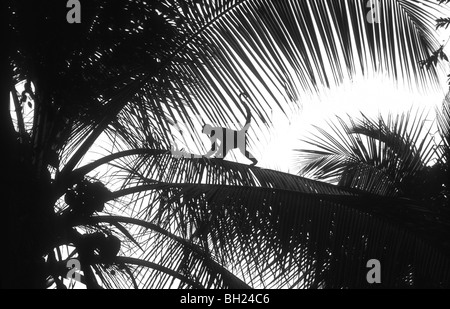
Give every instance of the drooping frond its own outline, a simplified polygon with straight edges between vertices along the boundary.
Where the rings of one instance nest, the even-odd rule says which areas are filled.
[[[124,178],[124,187],[113,194],[117,207],[132,217],[141,219],[145,228],[133,230],[140,245],[153,249],[141,251],[129,241],[139,259],[178,271],[185,261],[190,259],[170,242],[178,239],[178,243],[193,244],[208,254],[213,260],[252,287],[290,287],[294,288],[341,287],[367,287],[365,263],[373,258],[382,260],[384,284],[390,287],[448,286],[450,266],[445,242],[448,232],[444,214],[440,223],[434,221],[432,212],[419,204],[404,200],[382,198],[321,183],[296,176],[257,168],[248,168],[239,164],[221,160],[185,159],[172,158],[168,153],[149,152],[145,157],[120,157],[114,166],[133,176]],[[141,285],[156,287],[162,271],[148,266]],[[162,248],[164,243],[173,254],[169,254],[161,261],[158,248]],[[171,275],[166,272],[163,282],[168,283]],[[132,172],[129,166],[136,166]]]
[[[110,225],[113,229],[119,225],[128,231],[137,230],[136,226],[142,230],[134,236],[132,241],[124,239],[123,255],[114,262],[120,264],[124,263],[130,265],[132,270],[127,281],[132,279],[136,282],[136,287],[141,289],[158,288],[188,287],[193,288],[213,288],[217,289],[226,288],[242,289],[248,287],[247,285],[214,260],[207,251],[187,240],[172,234],[159,226],[150,222],[127,217],[107,216],[96,216],[91,219],[92,224]],[[132,256],[142,256],[139,259]],[[123,285],[130,287],[129,283]]]

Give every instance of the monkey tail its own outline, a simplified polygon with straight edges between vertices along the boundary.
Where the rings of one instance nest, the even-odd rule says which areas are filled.
[[[241,93],[239,96],[240,99],[246,111],[246,122],[243,128],[243,130],[247,131],[249,127],[251,122],[251,113],[250,109],[248,105],[243,98],[249,99],[249,96],[245,93]]]

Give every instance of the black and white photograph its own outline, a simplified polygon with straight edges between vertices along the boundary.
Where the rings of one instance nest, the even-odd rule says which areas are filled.
[[[1,210],[1,289],[131,289],[161,291],[166,304],[211,306],[243,304],[280,305],[283,297],[298,303],[299,290],[450,289],[450,0],[1,0],[2,50],[0,65],[2,180]],[[150,292],[152,302],[158,301],[158,292]]]

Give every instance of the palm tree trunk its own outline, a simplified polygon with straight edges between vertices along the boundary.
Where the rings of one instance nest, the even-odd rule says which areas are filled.
[[[0,121],[1,131],[0,144],[2,148],[2,157],[3,161],[2,172],[4,178],[2,182],[2,208],[1,212],[2,222],[1,234],[3,239],[1,258],[2,271],[0,288],[44,288],[45,283],[44,266],[42,257],[46,242],[50,237],[52,214],[51,188],[49,186],[49,179],[37,179],[30,161],[26,160],[18,140],[18,136],[13,126],[10,111],[10,88],[12,81],[11,66],[8,57],[0,57]]]

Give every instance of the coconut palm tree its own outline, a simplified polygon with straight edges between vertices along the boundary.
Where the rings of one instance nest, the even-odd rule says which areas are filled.
[[[175,158],[170,151],[179,123],[184,123],[199,151],[203,150],[194,129],[198,122],[239,122],[243,109],[238,99],[241,92],[249,95],[256,129],[262,133],[269,124],[268,110],[278,108],[284,111],[297,106],[298,90],[313,92],[321,85],[330,85],[356,73],[375,70],[422,87],[436,80],[436,71],[421,71],[418,62],[439,48],[433,33],[433,14],[438,9],[434,1],[388,1],[379,9],[367,8],[367,1],[165,0],[146,2],[131,1],[115,2],[102,0],[82,2],[81,24],[68,24],[65,19],[68,10],[59,0],[26,2],[2,1],[6,57],[1,57],[2,139],[7,180],[3,187],[6,243],[1,265],[7,265],[2,277],[2,287],[67,287],[68,266],[77,261],[83,273],[80,280],[86,287],[192,287],[196,288],[293,287],[353,287],[367,284],[364,273],[366,259],[379,257],[387,267],[386,286],[417,285],[424,280],[434,286],[448,286],[448,261],[436,247],[420,238],[410,226],[418,221],[425,209],[411,202],[368,197],[364,191],[351,190],[295,176],[221,160]],[[409,212],[402,224],[390,221],[398,209]],[[100,148],[104,145],[100,158],[85,158]],[[381,23],[368,18],[366,13],[380,14]],[[417,254],[409,257],[401,248],[406,245]],[[392,205],[392,212],[385,212],[381,205]]]

